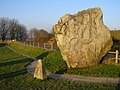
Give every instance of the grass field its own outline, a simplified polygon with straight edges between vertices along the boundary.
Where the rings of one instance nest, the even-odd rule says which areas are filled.
[[[6,47],[6,44],[0,44],[0,90],[96,90],[94,89],[101,90],[115,90],[119,87],[113,84],[107,84],[91,83],[87,83],[71,81],[67,81],[52,79],[49,78],[43,81],[35,79],[35,78],[26,72],[25,66],[31,62],[32,60],[28,58],[21,56],[13,52]]]

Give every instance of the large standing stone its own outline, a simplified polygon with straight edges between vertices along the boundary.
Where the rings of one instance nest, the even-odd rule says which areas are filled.
[[[47,76],[44,64],[42,60],[38,60],[37,63],[34,74],[34,77],[38,78],[36,79],[41,79],[42,80],[46,78],[47,78]]]
[[[86,10],[76,13],[78,14],[73,15],[67,14],[63,16],[53,28],[57,42],[58,47],[59,47],[64,60],[65,60],[69,68],[70,67],[76,67],[78,68],[91,66],[99,63],[102,57],[110,50],[112,45],[112,41],[110,33],[108,27],[103,24],[103,14],[100,8],[93,8]]]

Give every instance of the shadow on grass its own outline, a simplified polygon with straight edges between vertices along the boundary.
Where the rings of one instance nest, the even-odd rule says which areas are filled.
[[[26,69],[24,69],[19,71],[18,71],[5,74],[1,74],[0,76],[0,80],[7,78],[13,77],[25,74],[27,73]]]
[[[7,65],[11,65],[23,63],[28,62],[32,62],[32,59],[28,58],[24,59],[22,59],[13,61],[5,62],[0,63],[0,67],[7,66]]]
[[[28,62],[29,63],[25,65],[25,67],[32,62],[32,59],[28,58],[24,59],[21,59],[13,61],[6,62],[0,63],[0,67],[3,67],[4,66],[17,64],[24,63]],[[21,70],[14,72],[3,74],[0,75],[0,80],[7,78],[15,77],[21,75],[26,74],[27,73],[26,69],[22,69],[24,70]]]
[[[7,45],[7,43],[0,43],[0,47],[3,47]]]
[[[48,57],[46,56],[50,53],[48,52],[44,52],[37,57],[35,58],[40,59],[44,59],[46,57]]]
[[[55,72],[55,74],[63,74],[67,72],[67,68],[63,68]]]
[[[116,87],[116,90],[120,90],[120,78]]]
[[[19,56],[15,57],[13,57],[1,60],[0,59],[1,62],[4,61],[2,62],[7,61],[5,62],[9,61],[10,63],[10,59],[12,61],[17,59],[17,60],[21,57]]]

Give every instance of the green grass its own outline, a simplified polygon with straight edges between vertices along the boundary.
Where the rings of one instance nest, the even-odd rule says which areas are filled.
[[[52,79],[48,78],[48,79],[42,81],[37,79],[33,78],[33,76],[27,73],[25,67],[28,64],[32,61],[31,59],[21,56],[15,53],[10,50],[4,45],[1,45],[0,43],[0,57],[3,57],[1,58],[0,59],[0,90],[97,90],[113,90],[117,89],[119,90],[119,85],[111,84],[107,84],[91,83],[87,83],[71,81],[67,81]]]
[[[120,30],[110,30],[111,35],[113,39],[120,40]]]
[[[67,72],[69,74],[75,74],[85,76],[90,76],[95,77],[93,76],[98,77],[111,77],[115,78],[116,77],[120,77],[120,66],[119,66],[112,64],[100,64],[102,65],[97,65],[92,67],[84,68],[77,69],[77,68],[72,69],[68,69]]]
[[[55,51],[47,50],[40,48],[30,46],[26,46],[22,44],[15,43],[11,43],[9,46],[17,51],[21,53],[26,54],[32,57],[40,59],[44,59],[43,60],[48,71],[52,73],[64,73],[67,67],[65,64],[65,63],[59,51]]]
[[[113,45],[111,50],[114,51],[119,50],[120,53],[120,30],[110,30],[111,35],[113,40]]]
[[[53,73],[65,73],[65,72],[67,68],[67,67],[64,60],[63,59],[59,51],[51,51],[53,52],[49,52],[49,53],[43,60],[46,66],[47,70],[52,72]]]
[[[16,43],[12,43],[11,45],[10,43],[10,47],[11,47],[17,51],[21,53],[26,54],[30,56],[35,58],[39,58],[42,53],[47,52],[47,50],[38,48],[36,47],[28,46],[24,46],[26,45]]]

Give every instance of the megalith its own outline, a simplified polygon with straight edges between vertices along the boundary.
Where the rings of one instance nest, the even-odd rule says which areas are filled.
[[[55,35],[55,39],[56,37],[57,44],[60,50],[64,60],[66,61],[68,67],[76,68],[80,68],[92,66],[98,64],[103,56],[111,49],[112,44],[112,40],[111,35],[109,29],[105,24],[104,26],[103,19],[103,14],[101,9],[97,7],[98,8],[92,8],[78,12],[78,13],[73,15],[67,14],[60,18],[60,19],[58,22],[58,24],[54,25],[53,28]]]

